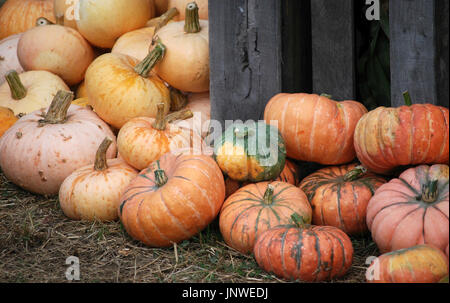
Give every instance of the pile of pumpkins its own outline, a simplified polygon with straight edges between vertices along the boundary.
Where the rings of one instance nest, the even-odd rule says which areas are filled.
[[[166,247],[193,237],[218,217],[220,230],[227,245],[245,254],[251,254],[263,269],[287,280],[324,281],[345,276],[354,261],[351,238],[370,233],[382,254],[368,269],[368,282],[437,282],[448,275],[449,231],[449,109],[429,104],[409,104],[396,108],[380,107],[370,112],[360,103],[353,101],[336,102],[330,96],[301,93],[276,95],[267,103],[263,123],[232,123],[212,145],[206,143],[210,121],[209,75],[208,0],[98,0],[94,2],[87,0],[8,0],[0,10],[0,83],[0,168],[10,181],[28,191],[40,195],[58,195],[63,214],[74,220],[120,220],[129,235],[151,247]],[[300,181],[298,162],[318,163],[326,166]]]

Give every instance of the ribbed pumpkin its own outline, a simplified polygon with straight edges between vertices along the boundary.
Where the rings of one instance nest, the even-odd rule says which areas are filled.
[[[32,71],[21,73],[20,75],[15,71],[10,71],[5,77],[7,82],[0,85],[0,106],[7,107],[14,111],[14,115],[23,114],[28,114],[39,109],[48,107],[59,90],[69,90],[69,88],[60,77],[49,72],[45,71]]]
[[[93,162],[99,145],[105,137],[116,139],[108,125],[89,109],[70,104],[74,93],[59,91],[49,108],[36,111],[19,119],[0,139],[0,165],[5,175],[10,181],[28,191],[44,195],[57,195],[61,185],[67,176],[77,169]],[[115,141],[108,151],[107,158],[114,158],[117,152]]]
[[[354,159],[356,154],[354,148],[353,136],[356,125],[359,120],[368,110],[360,103],[353,101],[336,102],[325,96],[300,93],[302,94],[278,94],[270,100],[265,109],[264,118],[267,123],[276,122],[279,129],[286,143],[287,157],[307,162],[314,162],[326,165],[337,165],[349,163]]]
[[[121,205],[119,209],[119,215],[124,226],[129,235],[135,239],[139,240],[150,246],[157,247],[165,247],[192,237],[211,223],[218,214],[224,201],[225,191],[223,176],[219,168],[212,158],[204,155],[182,155],[176,156],[171,153],[167,153],[143,171],[131,182],[121,200]]]
[[[110,221],[118,219],[117,209],[119,205],[121,196],[126,188],[133,179],[137,176],[138,172],[123,161],[119,159],[111,159],[107,160],[106,153],[113,140],[107,137],[99,147],[93,164],[78,169],[68,176],[61,185],[59,192],[59,200],[61,208],[66,216],[75,220],[91,220]]]
[[[183,107],[192,111],[193,117],[185,120],[179,121],[176,124],[184,127],[193,129],[196,133],[202,136],[202,138],[206,138],[209,133],[210,129],[211,113],[211,106],[209,92],[207,93],[199,93],[189,94],[187,97],[187,104]],[[174,100],[172,97],[172,105],[174,104]]]
[[[285,166],[279,177],[276,178],[275,181],[285,182],[297,186],[299,183],[299,176],[298,172],[299,168],[295,163],[286,159],[285,162]],[[226,197],[228,197],[234,193],[241,188],[251,183],[248,182],[239,182],[227,177],[225,180],[226,190]]]
[[[263,122],[249,123],[245,124],[237,122],[229,126],[225,131],[220,139],[215,141],[214,152],[214,156],[219,166],[226,175],[232,179],[238,181],[244,181],[257,182],[273,180],[280,175],[285,165],[286,153],[284,141],[277,129]]]
[[[143,117],[132,119],[121,128],[118,135],[118,148],[122,158],[129,164],[139,170],[142,170],[168,152],[191,147],[202,148],[203,142],[200,136],[195,134],[191,129],[177,126],[171,122],[182,118],[192,117],[192,112],[185,110],[164,117],[164,105],[160,104],[157,119]]]
[[[135,58],[120,54],[105,54],[95,59],[86,72],[85,81],[86,88],[90,104],[98,115],[105,121],[116,128],[119,129],[127,122],[136,117],[150,117],[155,118],[157,114],[157,104],[161,103],[165,104],[165,114],[168,113],[170,106],[170,92],[162,80],[155,75],[151,74],[151,70],[154,64],[164,55],[165,49],[163,45],[159,44],[143,61],[139,62]]]
[[[448,258],[441,250],[429,245],[420,245],[400,250],[384,254],[373,261],[366,273],[366,278],[368,283],[436,283],[441,281],[444,277],[448,276]]]
[[[390,108],[380,107],[365,115],[357,125],[355,133],[355,147],[358,158],[365,167],[374,172],[382,174],[390,174],[396,167],[423,164],[448,164],[449,160],[449,109],[429,104],[415,104],[411,106],[403,106],[396,108]]]
[[[369,173],[362,167],[355,164],[336,167],[329,167],[321,169],[307,177],[301,182],[300,187],[308,197],[313,209],[313,218],[312,223],[315,225],[324,225],[333,226],[341,229],[349,235],[359,235],[367,232],[366,215],[367,205],[377,189],[387,181],[373,174]]]
[[[449,243],[449,167],[445,165],[439,165],[429,166],[424,165],[409,169],[400,175],[399,179],[394,179],[380,187],[370,201],[367,210],[367,223],[373,238],[382,253],[410,247],[420,244],[431,244],[444,251]]]
[[[0,9],[0,40],[11,35],[24,32],[34,27],[38,18],[40,17],[44,17],[55,23],[54,13],[53,11],[54,7],[53,0],[8,0]]]
[[[296,213],[301,215],[308,224],[311,222],[312,211],[305,194],[297,187],[287,183],[275,181],[276,182],[264,182],[248,185],[242,188],[228,198],[224,203],[220,213],[220,230],[226,243],[231,247],[245,254],[252,252],[257,237],[265,231],[275,226],[280,225],[289,224],[291,220],[291,216]]]
[[[254,247],[254,255],[258,265],[268,272],[274,273],[277,276],[289,280],[297,280],[309,282],[315,282],[334,279],[344,276],[352,265],[353,255],[353,247],[350,238],[341,230],[337,228],[329,226],[314,226],[301,224],[301,219],[296,219],[295,224],[275,227],[266,231],[259,236]]]
[[[180,11],[180,15],[178,17],[177,15],[177,20],[185,20],[186,15],[185,13],[185,9],[188,4],[194,1],[192,0],[166,0],[168,3],[167,7],[172,8],[170,7],[174,7],[176,8]],[[201,19],[208,20],[208,0],[195,0],[195,1],[199,8],[199,12],[198,12],[200,20]]]
[[[0,107],[0,137],[15,123],[18,119],[14,114],[14,113],[11,109],[4,107]]]
[[[0,41],[0,86],[5,82],[5,76],[9,71],[14,70],[18,73],[22,73],[23,69],[21,65],[17,56],[17,46],[19,41],[22,34],[17,34],[8,37]]]

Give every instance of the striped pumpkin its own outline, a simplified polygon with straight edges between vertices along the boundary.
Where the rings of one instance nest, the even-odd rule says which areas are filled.
[[[279,226],[268,230],[259,236],[254,247],[254,255],[258,265],[266,271],[274,274],[279,277],[289,280],[297,280],[311,282],[330,280],[344,276],[351,266],[353,258],[353,247],[350,238],[341,230],[337,228],[329,226],[303,226],[298,223],[294,225]]]
[[[360,166],[354,164],[335,167],[330,167],[324,168],[314,173],[307,177],[301,182],[300,187],[306,194],[312,206],[313,212],[313,216],[312,223],[316,225],[328,225],[340,228],[349,235],[359,235],[368,231],[366,220],[366,212],[369,201],[375,192],[386,180],[371,173],[365,174],[366,170]]]
[[[299,169],[297,165],[293,162],[286,159],[284,168],[279,177],[274,180],[276,181],[285,182],[297,186],[299,183],[299,172],[298,174]],[[225,180],[226,190],[226,196],[227,198],[237,191],[239,189],[251,183],[247,182],[239,182],[227,177]]]
[[[304,193],[296,187],[287,183],[275,181],[271,183],[267,182],[263,182],[255,184],[251,184],[240,189],[226,200],[221,210],[219,222],[220,229],[226,243],[231,247],[243,253],[251,253],[256,239],[263,232],[275,226],[285,224],[289,224],[291,215],[298,213],[302,215],[306,223],[310,223],[312,213],[311,208]]]
[[[366,275],[367,282],[372,283],[436,283],[440,281],[448,275],[448,258],[442,251],[432,246],[426,245],[420,245],[384,254],[373,261],[371,265],[367,270]]]
[[[143,171],[130,183],[121,199],[119,210],[119,215],[124,227],[131,237],[153,247],[165,247],[190,238],[199,232],[214,220],[218,214],[225,198],[225,188],[223,176],[219,168],[212,158],[204,155],[182,155],[176,156],[171,153],[167,153]]]
[[[40,17],[44,17],[53,22],[55,22],[53,8],[54,10],[54,0],[8,0],[0,9],[0,40],[11,35],[24,32],[34,27],[38,18]]]
[[[409,169],[400,175],[399,179],[394,179],[380,187],[370,201],[367,210],[367,223],[373,238],[382,253],[388,252],[423,244],[431,244],[444,251],[449,243],[449,167],[445,165],[438,165],[430,166],[423,165],[418,167]]]
[[[358,158],[365,167],[374,172],[382,174],[390,174],[396,167],[424,164],[449,164],[449,109],[429,104],[416,104],[411,106],[404,106],[397,108],[390,108],[380,107],[367,114],[361,119],[356,127],[354,141]]]
[[[286,143],[287,157],[307,162],[314,162],[326,165],[337,165],[349,163],[355,158],[355,154],[353,139],[354,130],[358,121],[368,110],[360,103],[353,101],[336,102],[325,96],[301,93],[303,94],[278,94],[270,100],[265,109],[264,118],[267,123],[276,123]]]

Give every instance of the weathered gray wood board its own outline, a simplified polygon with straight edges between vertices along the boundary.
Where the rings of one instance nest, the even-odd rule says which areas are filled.
[[[309,16],[309,1],[297,0],[274,1],[270,0],[209,0],[210,35],[211,101],[211,118],[219,121],[224,125],[225,120],[255,120],[262,119],[265,106],[274,95],[284,90],[291,91],[303,89],[307,90],[310,77],[310,61],[304,58],[308,52],[309,42],[303,43],[301,34],[309,31],[301,26],[307,22],[308,17],[298,20],[302,15]],[[298,77],[301,72],[305,74]]]
[[[355,46],[354,13],[354,0],[341,0],[337,1],[323,0],[311,0],[311,6],[312,46],[313,88],[313,92],[320,94],[324,93],[332,95],[336,100],[351,99],[355,99],[356,93],[356,69]]]
[[[391,93],[393,106],[399,106],[404,104],[402,93],[407,90],[411,93],[414,103],[428,103],[444,105],[448,107],[449,102],[448,73],[448,0],[396,0],[390,2],[390,26],[391,60]]]

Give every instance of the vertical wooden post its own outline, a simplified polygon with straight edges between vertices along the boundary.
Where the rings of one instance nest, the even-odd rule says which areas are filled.
[[[332,95],[336,99],[355,99],[356,95],[356,64],[355,49],[354,10],[354,0],[341,0],[337,1],[323,0],[311,0],[312,52],[313,80],[313,92],[320,94],[324,93]]]
[[[307,32],[303,26],[308,18],[301,21],[295,19],[304,16],[309,16],[309,1],[303,0],[285,0],[281,1],[269,0],[209,0],[210,59],[211,79],[210,93],[211,97],[211,118],[220,121],[224,127],[226,120],[255,120],[262,119],[265,106],[270,99],[276,94],[286,90],[308,89],[310,74],[308,70],[309,60],[302,57],[307,55],[309,45],[307,39],[303,41],[300,35]]]
[[[404,104],[402,94],[406,90],[410,91],[414,103],[428,103],[444,105],[448,107],[449,102],[448,67],[448,0],[396,0],[390,2],[390,32],[391,54],[391,93],[393,106],[399,106]]]

